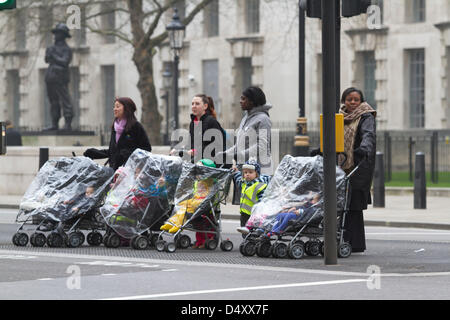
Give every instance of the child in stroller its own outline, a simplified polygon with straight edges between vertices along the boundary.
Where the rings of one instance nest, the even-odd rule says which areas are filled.
[[[179,158],[153,154],[137,148],[130,157],[124,167],[118,169],[117,178],[103,206],[100,211],[108,226],[104,241],[105,246],[114,248],[131,245],[135,249],[145,249],[156,241],[152,231],[158,231],[171,210],[171,198],[177,184],[182,162]]]
[[[271,230],[267,234],[263,234],[261,237],[265,238],[269,238],[274,235],[279,235],[283,233],[290,223],[294,222],[300,218],[305,215],[313,215],[318,208],[317,204],[319,203],[321,197],[319,193],[315,193],[311,192],[308,201],[303,202],[295,205],[291,204],[292,208],[284,207],[282,211],[277,214],[275,221]]]
[[[88,243],[93,246],[101,243],[98,239],[98,230],[103,228],[103,224],[95,217],[96,209],[100,206],[109,184],[114,171],[110,168],[100,166],[92,160],[85,157],[76,157],[70,158],[62,157],[57,159],[52,159],[46,162],[28,188],[22,199],[16,221],[22,223],[19,229],[13,237],[13,244],[20,246],[25,246],[29,239],[32,246],[42,247],[46,244],[51,247],[60,247],[66,245],[70,247],[80,246],[86,238],[81,230],[93,230],[88,235]],[[24,227],[31,223],[37,226],[34,233],[29,238]],[[41,232],[52,231],[48,236]]]
[[[183,163],[183,167],[175,194],[174,200],[175,206],[171,216],[161,228],[162,231],[159,239],[156,244],[156,249],[160,251],[175,252],[177,247],[185,249],[189,247],[192,242],[188,234],[180,234],[184,231],[192,231],[196,233],[196,241],[192,248],[205,248],[214,250],[221,241],[220,246],[222,250],[227,251],[232,250],[232,242],[228,240],[222,241],[221,234],[220,203],[225,201],[230,186],[231,178],[231,174],[230,170],[216,168],[214,162],[209,159],[203,159],[195,164],[187,163]],[[165,235],[173,237],[174,241],[166,242],[163,238]]]

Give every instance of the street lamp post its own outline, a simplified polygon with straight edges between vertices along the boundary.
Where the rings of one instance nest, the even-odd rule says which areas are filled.
[[[174,107],[175,129],[179,128],[179,122],[178,89],[178,85],[179,69],[178,71],[179,63],[179,58],[180,52],[183,46],[183,42],[185,29],[185,26],[182,24],[178,15],[178,10],[174,7],[174,14],[171,22],[167,25],[166,29],[169,35],[170,47],[174,54],[174,73],[173,77],[174,89],[173,96],[174,94]]]
[[[309,138],[307,134],[307,120],[305,116],[305,17],[305,5],[299,0],[299,116],[297,122],[296,134],[294,142],[294,152],[296,156],[309,156]]]
[[[165,104],[166,108],[165,112],[166,124],[164,142],[167,145],[171,144],[170,143],[170,139],[169,118],[169,89],[172,83],[172,74],[170,70],[169,66],[167,66],[162,75],[163,77],[163,85],[165,92],[163,96],[161,98],[165,100]]]

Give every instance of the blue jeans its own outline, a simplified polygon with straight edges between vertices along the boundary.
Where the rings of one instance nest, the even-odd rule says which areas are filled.
[[[298,215],[292,212],[282,212],[277,215],[275,224],[274,225],[272,228],[272,232],[279,233],[281,233],[287,226],[289,221],[297,218],[299,216]]]

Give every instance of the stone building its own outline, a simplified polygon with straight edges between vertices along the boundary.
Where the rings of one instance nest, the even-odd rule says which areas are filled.
[[[241,118],[239,99],[242,90],[249,85],[261,86],[274,107],[270,114],[274,127],[293,130],[298,113],[298,0],[214,0],[186,29],[185,44],[181,54],[179,84],[180,126],[188,126],[191,97],[203,91],[214,98],[219,119],[224,127],[232,129],[237,127]],[[380,10],[356,17],[342,19],[341,48],[341,89],[351,86],[362,87],[368,101],[378,110],[378,130],[450,129],[450,81],[450,0],[373,0]],[[17,12],[12,28],[0,34],[0,96],[0,118],[8,118],[24,130],[37,130],[49,123],[43,75],[45,69],[44,56],[46,45],[52,41],[49,31],[55,23],[67,18],[67,5],[62,4],[49,7],[36,5],[30,8],[36,18],[31,21],[29,13]],[[136,86],[138,78],[130,45],[117,38],[92,32],[82,23],[81,29],[73,30],[69,44],[74,50],[71,72],[71,90],[76,112],[74,126],[86,130],[105,130],[112,121],[112,102],[115,96],[131,96],[140,106],[140,96]],[[307,18],[306,33],[306,116],[309,130],[317,130],[322,99],[321,24],[319,19]],[[173,119],[171,89],[163,86],[163,72],[172,65],[173,58],[167,43],[160,48],[154,61],[155,81],[159,97],[160,112],[163,117],[162,134]],[[98,18],[96,24],[106,29],[124,25],[124,32],[130,32],[119,11]],[[119,1],[98,1],[96,6],[112,7],[124,5]],[[182,17],[192,6],[191,0],[177,6]],[[84,18],[93,8],[82,5],[87,1],[80,1],[81,14]],[[163,22],[168,23],[171,17],[168,13]],[[5,20],[6,15],[0,15],[0,21]],[[170,97],[167,101],[163,98],[165,93]]]

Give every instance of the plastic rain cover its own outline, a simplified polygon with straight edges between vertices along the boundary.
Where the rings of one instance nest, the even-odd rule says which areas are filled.
[[[158,155],[140,149],[136,149],[129,158],[125,165],[117,170],[114,175],[114,182],[105,200],[104,205],[99,209],[109,227],[122,237],[129,238],[149,230],[159,230],[160,226],[169,215],[172,207],[175,192],[178,180],[181,174],[182,162],[181,158],[172,156]]]
[[[282,160],[275,172],[267,188],[261,201],[253,206],[251,216],[246,225],[248,229],[257,228],[261,228],[269,232],[276,222],[278,214],[290,212],[297,213],[293,220],[301,223],[320,224],[324,218],[323,199],[323,159],[321,156],[309,157],[294,157],[287,155]],[[338,211],[344,210],[345,202],[345,174],[343,170],[336,166],[337,205]]]
[[[102,201],[109,185],[110,180],[114,172],[111,168],[101,166],[88,158],[80,156],[71,158],[65,157],[49,160],[43,165],[23,196],[19,207],[19,211],[16,221],[21,222],[27,221],[30,217],[35,216],[63,222],[84,214]]]
[[[222,202],[224,202],[228,194],[231,182],[231,174],[230,170],[217,168],[208,167],[201,165],[184,162],[181,175],[177,187],[174,200],[175,205],[171,216],[160,229],[172,233],[176,232],[180,227],[185,225],[188,221],[193,220],[204,214],[210,213],[211,205],[216,208]]]

